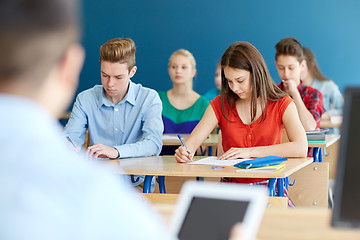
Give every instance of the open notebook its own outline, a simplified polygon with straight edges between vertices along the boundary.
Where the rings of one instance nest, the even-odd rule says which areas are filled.
[[[228,183],[206,182],[201,182],[187,181],[181,190],[173,218],[172,225],[172,231],[180,240],[201,239],[213,240],[218,239],[229,239],[230,232],[235,223],[242,222],[243,240],[255,239],[256,235],[268,198],[267,188],[263,186],[252,186]]]
[[[232,166],[238,163],[247,160],[251,160],[249,159],[243,159],[225,160],[217,160],[217,156],[209,156],[211,157],[206,157],[196,161],[186,163],[192,165],[205,165],[222,166]]]

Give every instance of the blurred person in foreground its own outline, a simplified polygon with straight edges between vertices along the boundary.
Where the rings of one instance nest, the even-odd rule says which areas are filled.
[[[1,131],[0,139],[2,156],[0,162],[0,185],[1,191],[0,212],[0,239],[169,239],[169,236],[158,221],[157,216],[144,207],[146,203],[138,198],[132,188],[102,168],[93,166],[68,148],[62,137],[62,129],[56,118],[64,111],[72,99],[78,84],[78,79],[84,59],[84,50],[78,43],[79,39],[76,0],[36,0],[32,1],[20,0],[3,0],[0,4],[0,112]],[[140,218],[142,225],[138,225]]]

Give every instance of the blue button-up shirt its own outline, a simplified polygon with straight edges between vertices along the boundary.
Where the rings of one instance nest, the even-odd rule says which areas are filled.
[[[121,158],[158,155],[161,152],[162,144],[163,122],[161,117],[162,107],[161,101],[158,95],[154,90],[144,87],[140,84],[136,84],[130,81],[128,92],[121,102],[116,105],[106,98],[102,85],[97,85],[90,89],[83,91],[78,95],[68,122],[65,128],[65,136],[69,137],[75,146],[81,146],[84,142],[86,130],[88,127],[90,135],[90,144],[99,143],[109,146],[115,147],[119,152]]]

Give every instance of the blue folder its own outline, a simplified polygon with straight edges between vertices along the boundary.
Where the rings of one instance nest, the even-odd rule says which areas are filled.
[[[284,161],[287,161],[287,158],[280,157],[276,156],[265,156],[267,157],[262,157],[244,161],[236,164],[234,166],[239,168],[246,169],[252,168],[256,168],[274,165],[277,165]]]

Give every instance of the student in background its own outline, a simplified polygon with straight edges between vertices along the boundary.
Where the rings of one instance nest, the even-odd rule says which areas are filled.
[[[137,68],[135,65],[135,53],[136,49],[133,40],[126,38],[115,38],[102,45],[100,48],[101,81],[102,85],[97,85],[90,89],[83,91],[78,95],[68,122],[64,129],[65,136],[71,139],[72,143],[76,146],[81,146],[84,142],[85,133],[88,128],[91,141],[87,151],[90,156],[114,159],[119,158],[138,157],[158,155],[161,151],[163,126],[161,115],[162,106],[158,95],[153,89],[146,88],[139,84],[134,83],[130,80],[136,72]],[[144,176],[137,176],[130,179],[135,187],[144,181]],[[153,190],[155,184],[153,179]]]
[[[341,115],[344,102],[343,97],[338,87],[335,82],[325,77],[321,72],[318,66],[314,53],[308,48],[303,47],[304,54],[306,63],[303,69],[301,78],[306,86],[310,86],[320,91],[323,95],[323,102],[326,112],[322,115],[322,119],[327,119],[329,120],[331,116],[337,115]]]
[[[236,42],[227,49],[221,58],[222,78],[221,95],[210,101],[210,105],[201,120],[185,143],[186,148],[182,146],[177,149],[175,155],[176,160],[181,163],[189,162],[193,157],[195,151],[218,124],[222,134],[222,146],[225,153],[218,159],[230,159],[260,157],[271,155],[287,157],[305,157],[307,150],[307,142],[304,129],[299,119],[294,101],[276,86],[272,79],[262,56],[254,46],[246,42]],[[261,181],[262,179],[226,178],[221,181],[247,183]],[[285,128],[288,133],[290,142],[281,143],[282,133]]]
[[[276,47],[275,63],[281,81],[278,86],[287,93],[294,101],[302,124],[305,130],[314,130],[319,127],[321,116],[325,110],[323,106],[323,98],[321,93],[315,89],[304,85],[301,79],[301,73],[306,64],[301,44],[294,38],[285,38],[276,44],[275,49]]]
[[[84,50],[78,43],[79,39],[77,21],[76,0],[39,0],[30,2],[26,0],[2,0],[0,4],[0,68],[0,133],[1,150],[0,167],[1,208],[0,221],[0,239],[56,239],[170,239],[169,235],[158,221],[158,217],[140,202],[132,188],[100,167],[94,167],[87,161],[68,149],[62,135],[62,129],[56,118],[62,114],[72,99],[78,84],[78,79],[84,59]],[[142,224],[138,225],[140,219]]]
[[[164,124],[164,133],[167,134],[190,133],[198,123],[202,117],[206,109],[209,104],[208,100],[201,96],[193,90],[193,79],[196,73],[196,63],[192,54],[187,50],[183,49],[179,49],[172,54],[169,60],[168,67],[168,71],[170,78],[173,83],[173,88],[165,92],[160,92],[158,93],[163,104],[162,117]],[[176,147],[164,146],[161,155],[174,154]]]
[[[217,96],[220,95],[221,87],[221,66],[218,62],[215,74],[214,80],[216,87],[211,89],[204,94],[204,97],[209,100],[209,101],[213,99]]]

